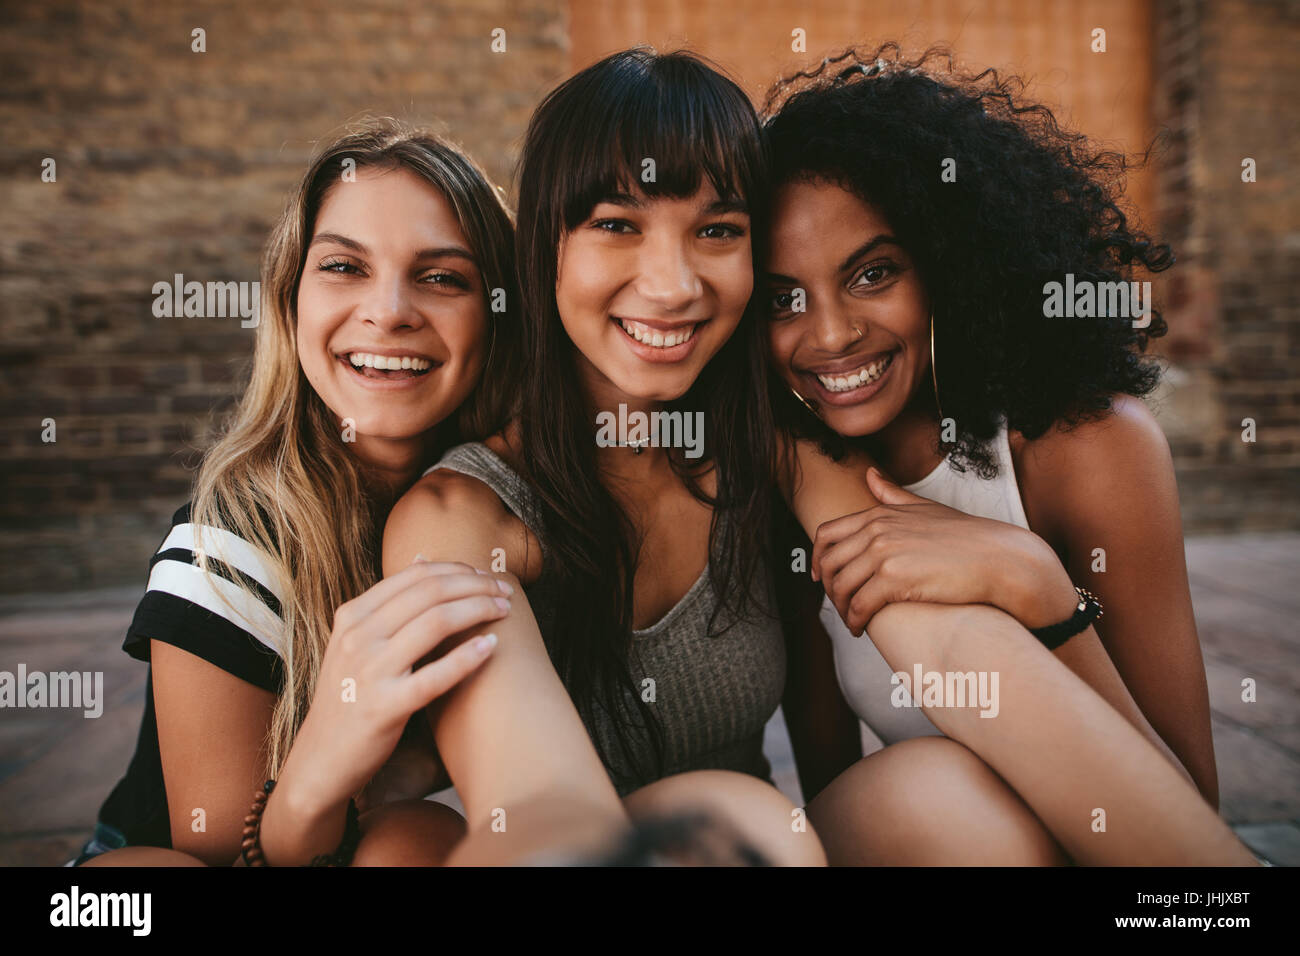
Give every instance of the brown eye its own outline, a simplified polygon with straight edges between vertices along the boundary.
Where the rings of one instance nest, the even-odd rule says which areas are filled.
[[[778,290],[772,292],[769,302],[770,306],[770,316],[774,319],[783,319],[792,313],[795,297],[795,292]]]
[[[331,272],[337,274],[351,274],[359,271],[356,266],[346,260],[340,259],[326,259],[319,264],[319,271],[326,272]]]
[[[870,288],[880,285],[895,275],[898,271],[892,263],[875,263],[864,268],[858,275],[852,286],[856,288]]]
[[[744,235],[744,230],[738,227],[728,223],[715,223],[703,228],[699,233],[703,238],[724,240],[734,238],[738,238]]]
[[[441,272],[426,274],[421,280],[426,284],[438,286],[448,286],[456,288],[465,289],[469,289],[469,283],[459,276],[453,273]]]

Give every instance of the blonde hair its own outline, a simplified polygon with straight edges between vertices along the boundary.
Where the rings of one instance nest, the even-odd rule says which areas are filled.
[[[316,217],[326,196],[349,166],[409,169],[440,190],[450,203],[476,257],[488,296],[503,289],[507,306],[514,302],[513,219],[499,192],[467,155],[435,134],[383,118],[360,121],[318,151],[272,231],[263,255],[261,310],[249,383],[222,437],[206,452],[196,480],[191,521],[197,526],[224,528],[261,549],[270,559],[281,600],[283,683],[268,733],[269,775],[277,777],[312,699],[321,661],[332,632],[334,610],[380,580],[377,532],[363,466],[341,440],[336,418],[309,384],[298,362],[296,298]],[[514,381],[510,323],[514,314],[511,308],[489,314],[491,345],[482,380],[439,438],[481,437],[501,428],[512,412],[505,384]],[[208,554],[197,559],[206,572]]]

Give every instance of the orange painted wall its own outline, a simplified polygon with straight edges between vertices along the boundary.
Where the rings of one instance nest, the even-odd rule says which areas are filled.
[[[822,56],[850,45],[896,40],[911,52],[939,42],[950,45],[962,66],[978,69],[990,66],[1020,74],[1031,81],[1029,94],[1060,112],[1057,118],[1103,143],[1132,152],[1142,151],[1154,133],[1151,118],[1151,6],[1148,0],[816,0],[811,2],[720,0],[569,0],[570,69],[577,70],[610,52],[645,42],[664,50],[686,45],[723,66],[759,104],[769,84],[782,74],[818,62]],[[1151,194],[1147,175],[1137,174],[1130,184],[1130,195],[1147,220]],[[806,32],[806,54],[791,52],[792,32],[797,26]],[[1092,29],[1106,29],[1106,53],[1092,53]]]

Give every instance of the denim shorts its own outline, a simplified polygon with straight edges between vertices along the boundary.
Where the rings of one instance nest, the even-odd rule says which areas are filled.
[[[85,843],[77,857],[63,864],[70,867],[78,866],[98,855],[127,846],[127,841],[124,835],[114,827],[100,821],[96,826],[92,837]]]

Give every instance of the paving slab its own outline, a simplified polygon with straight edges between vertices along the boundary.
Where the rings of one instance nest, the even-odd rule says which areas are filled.
[[[1300,827],[1293,823],[1278,823],[1276,824],[1246,824],[1234,828],[1238,836],[1246,845],[1275,866],[1300,866]]]

